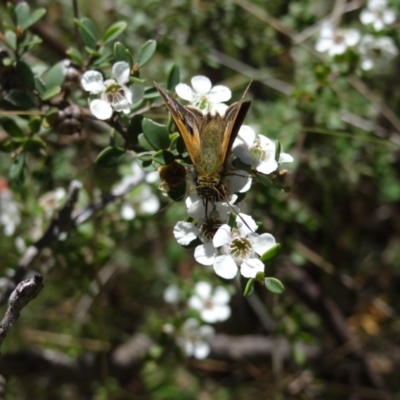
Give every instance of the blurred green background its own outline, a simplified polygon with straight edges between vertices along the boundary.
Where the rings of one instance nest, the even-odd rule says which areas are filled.
[[[391,37],[398,48],[400,44],[399,21],[379,32],[360,22],[361,2],[304,0],[148,1],[119,0],[77,2],[80,17],[91,17],[100,33],[119,19],[129,24],[120,39],[134,54],[149,38],[157,41],[157,53],[140,73],[150,87],[153,80],[165,84],[170,66],[179,65],[182,82],[188,83],[193,75],[206,75],[215,84],[230,86],[237,101],[249,81],[254,78],[247,97],[253,102],[245,122],[259,133],[280,141],[283,149],[295,158],[284,180],[291,189],[288,193],[255,182],[242,207],[282,244],[282,252],[265,273],[280,278],[287,290],[279,296],[257,289],[257,305],[237,294],[232,298],[232,318],[214,327],[219,333],[207,360],[184,359],[162,331],[162,325],[174,318],[174,310],[163,301],[163,292],[168,285],[182,279],[189,286],[206,275],[202,267],[196,267],[192,251],[179,246],[171,233],[176,222],[185,218],[185,207],[181,202],[156,215],[139,215],[131,221],[120,219],[121,199],[110,204],[63,239],[42,250],[31,269],[44,275],[45,289],[24,311],[3,345],[0,371],[6,378],[6,399],[371,399],[400,398],[398,379],[400,366],[400,146],[400,109],[399,58],[365,72],[360,67],[360,51],[356,46],[335,59],[314,49],[322,19],[337,11],[337,26],[357,28],[363,34]],[[14,238],[22,237],[27,245],[38,239],[50,220],[37,201],[46,193],[79,178],[85,188],[78,204],[82,207],[108,193],[134,160],[128,157],[122,166],[105,170],[93,161],[110,140],[106,129],[94,129],[86,121],[81,135],[65,136],[49,130],[43,137],[47,145],[46,156],[29,158],[28,177],[23,186],[13,189],[13,197],[20,205],[21,221],[12,237],[0,232],[1,276],[10,276],[21,255]],[[65,50],[75,43],[72,1],[30,1],[31,8],[46,7],[47,15],[31,30],[44,41],[27,59],[34,66],[50,66],[65,58]],[[6,181],[12,160],[8,154],[0,152],[0,177]],[[150,112],[144,116],[162,121],[166,114]],[[169,203],[153,185],[163,207]],[[388,5],[398,13],[400,6],[395,0]],[[0,14],[6,19],[5,2],[1,3]],[[0,129],[0,142],[8,136]]]

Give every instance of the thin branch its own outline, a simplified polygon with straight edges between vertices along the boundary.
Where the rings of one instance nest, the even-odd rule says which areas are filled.
[[[3,288],[0,293],[0,306],[6,303],[11,293],[15,288],[24,278],[28,270],[43,249],[58,240],[60,233],[67,232],[90,219],[98,211],[106,206],[106,205],[127,193],[139,184],[143,182],[146,175],[144,171],[143,170],[131,177],[127,177],[109,194],[86,207],[74,211],[74,207],[77,200],[79,192],[82,187],[81,183],[75,180],[71,182],[68,192],[67,200],[63,208],[50,224],[48,228],[41,238],[35,243],[27,248],[18,265],[13,276]]]
[[[27,280],[20,282],[12,293],[10,297],[8,307],[4,316],[0,324],[0,349],[4,339],[12,327],[19,317],[21,310],[32,300],[36,297],[43,287],[43,279],[41,275],[37,274],[35,276]]]

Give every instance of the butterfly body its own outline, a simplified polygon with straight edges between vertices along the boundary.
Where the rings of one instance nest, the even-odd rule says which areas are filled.
[[[226,190],[223,179],[227,172],[227,161],[234,141],[242,124],[250,105],[250,101],[243,101],[247,88],[239,102],[235,103],[228,107],[224,115],[208,113],[204,114],[197,108],[190,106],[183,106],[158,85],[154,84],[161,95],[172,117],[183,140],[196,172],[196,182],[198,194],[207,206],[208,201],[214,202],[226,198]]]

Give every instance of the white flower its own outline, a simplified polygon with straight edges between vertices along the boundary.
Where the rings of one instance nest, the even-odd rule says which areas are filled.
[[[221,85],[212,87],[211,81],[206,76],[194,76],[191,80],[191,82],[193,89],[188,85],[181,83],[176,86],[175,90],[179,97],[190,102],[194,106],[200,109],[205,114],[209,112],[214,113],[218,112],[221,116],[224,114],[228,106],[223,103],[231,98],[231,92],[229,88]]]
[[[381,31],[385,26],[393,23],[396,19],[396,15],[393,9],[387,8],[387,4],[386,0],[369,0],[366,8],[362,11],[360,15],[360,19],[363,24],[372,24],[374,29],[377,31]]]
[[[230,300],[230,294],[223,286],[219,286],[212,290],[212,287],[208,282],[202,281],[195,284],[195,294],[190,298],[188,303],[189,307],[198,311],[202,320],[208,323],[215,323],[220,321],[224,321],[229,318],[231,314],[231,310],[228,304]]]
[[[276,244],[274,237],[270,234],[266,233],[259,235],[251,231],[242,221],[241,225],[237,219],[238,229],[233,229],[227,225],[223,225],[217,232],[214,237],[213,242],[215,248],[221,247],[222,255],[216,257],[213,266],[216,274],[226,279],[233,279],[237,274],[239,265],[240,273],[246,278],[255,278],[258,272],[264,272],[264,264],[259,260],[258,256],[262,255]],[[248,221],[245,222],[249,225]]]
[[[234,144],[233,153],[243,162],[250,165],[258,171],[264,174],[269,174],[275,171],[280,163],[293,162],[293,157],[285,153],[280,153],[278,163],[275,158],[276,148],[276,143],[268,138],[262,135],[257,136],[253,129],[243,124],[239,131],[238,137]]]
[[[100,94],[100,99],[95,99],[90,102],[90,109],[93,115],[102,120],[108,119],[112,116],[113,110],[127,114],[129,113],[131,104],[135,104],[142,99],[144,91],[143,85],[132,85],[128,87],[125,85],[129,82],[130,70],[128,62],[118,62],[113,65],[112,74],[116,79],[109,79],[104,81],[100,72],[93,70],[86,71],[82,76],[81,83],[83,88],[93,94]]]
[[[211,349],[209,343],[212,338],[215,334],[213,327],[209,325],[202,325],[201,327],[199,321],[193,318],[190,318],[185,321],[182,327],[182,331],[181,335],[177,339],[177,343],[181,348],[185,355],[189,357],[192,356],[198,359],[202,359],[206,358],[209,354]]]
[[[181,291],[178,285],[174,284],[170,284],[164,291],[163,296],[165,302],[172,304],[177,304],[181,297]]]
[[[357,30],[350,28],[351,29],[334,28],[332,24],[326,21],[322,26],[322,28],[320,32],[320,36],[315,45],[315,49],[320,52],[327,52],[331,56],[342,54],[350,47],[355,46],[359,42],[360,38],[360,34]]]
[[[133,191],[132,191],[128,199],[122,204],[121,211],[121,217],[125,220],[133,220],[137,214],[142,215],[149,214],[153,214],[158,211],[160,206],[160,202],[158,196],[152,193],[152,190],[150,186],[146,184],[142,184]]]
[[[13,193],[9,189],[6,182],[0,179],[0,226],[3,225],[3,231],[4,235],[8,236],[12,236],[14,234],[16,227],[20,224],[21,220],[20,214],[19,205],[13,198]]]
[[[369,70],[373,68],[376,63],[383,64],[389,61],[393,58],[398,54],[398,50],[393,40],[389,37],[381,37],[377,38],[372,35],[368,34],[362,38],[359,48],[361,56],[361,68],[364,70]]]

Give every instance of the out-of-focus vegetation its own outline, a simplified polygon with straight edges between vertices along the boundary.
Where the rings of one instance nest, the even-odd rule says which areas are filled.
[[[222,282],[205,267],[195,266],[193,251],[179,246],[172,233],[176,222],[186,218],[184,203],[173,204],[158,214],[147,213],[143,205],[157,194],[162,208],[170,203],[157,188],[158,183],[146,183],[111,201],[84,222],[62,228],[69,233],[43,247],[28,269],[43,275],[45,288],[25,309],[2,345],[0,372],[6,379],[6,399],[291,399],[386,399],[400,397],[398,377],[400,366],[400,161],[400,107],[399,56],[384,59],[384,51],[373,51],[374,67],[366,71],[361,65],[366,56],[359,43],[334,56],[316,50],[322,23],[332,17],[336,28],[352,28],[375,38],[389,37],[400,48],[399,19],[379,30],[360,21],[363,2],[303,0],[153,1],[120,0],[78,2],[80,17],[90,18],[100,34],[117,21],[126,21],[127,27],[118,38],[135,57],[148,39],[157,41],[156,53],[139,73],[147,90],[142,107],[152,103],[152,81],[166,84],[172,65],[180,66],[180,81],[188,83],[193,75],[203,75],[232,89],[234,100],[239,99],[249,80],[254,79],[247,96],[253,102],[245,122],[260,133],[278,141],[295,158],[283,180],[290,193],[255,182],[241,207],[278,240],[283,249],[265,273],[281,279],[287,290],[278,297],[256,286],[255,293],[247,299],[229,282]],[[37,243],[63,206],[71,180],[83,183],[75,209],[83,210],[108,195],[122,178],[131,176],[136,147],[116,134],[110,138],[111,128],[91,117],[77,79],[68,89],[68,98],[81,106],[76,133],[70,135],[48,122],[33,130],[35,119],[48,112],[49,106],[26,107],[24,112],[7,102],[8,89],[15,84],[12,65],[0,64],[0,151],[0,205],[14,200],[15,230],[0,219],[0,272],[4,289],[30,244]],[[195,283],[204,280],[227,287],[232,295],[230,319],[214,325],[217,335],[210,341],[211,351],[205,360],[183,356],[169,327],[178,327],[186,309],[164,302],[163,293],[170,284],[178,284],[189,298]],[[44,6],[47,15],[27,29],[43,41],[22,58],[37,76],[67,57],[66,52],[72,45],[84,53],[74,19],[73,2],[43,0],[30,3],[31,11]],[[121,163],[109,169],[95,163],[97,155],[110,144],[129,149]],[[0,60],[8,59],[5,32],[10,21],[5,2],[1,2]],[[29,138],[25,160],[5,144],[10,138]],[[165,122],[166,114],[158,107],[148,108],[143,117]],[[136,211],[135,218],[125,218],[121,210],[128,205]],[[400,5],[393,0],[386,6],[398,14]],[[77,70],[80,75],[88,66],[88,57]],[[18,129],[4,123],[4,117],[16,122]],[[17,164],[27,163],[23,178]],[[60,108],[60,98],[48,97]]]

